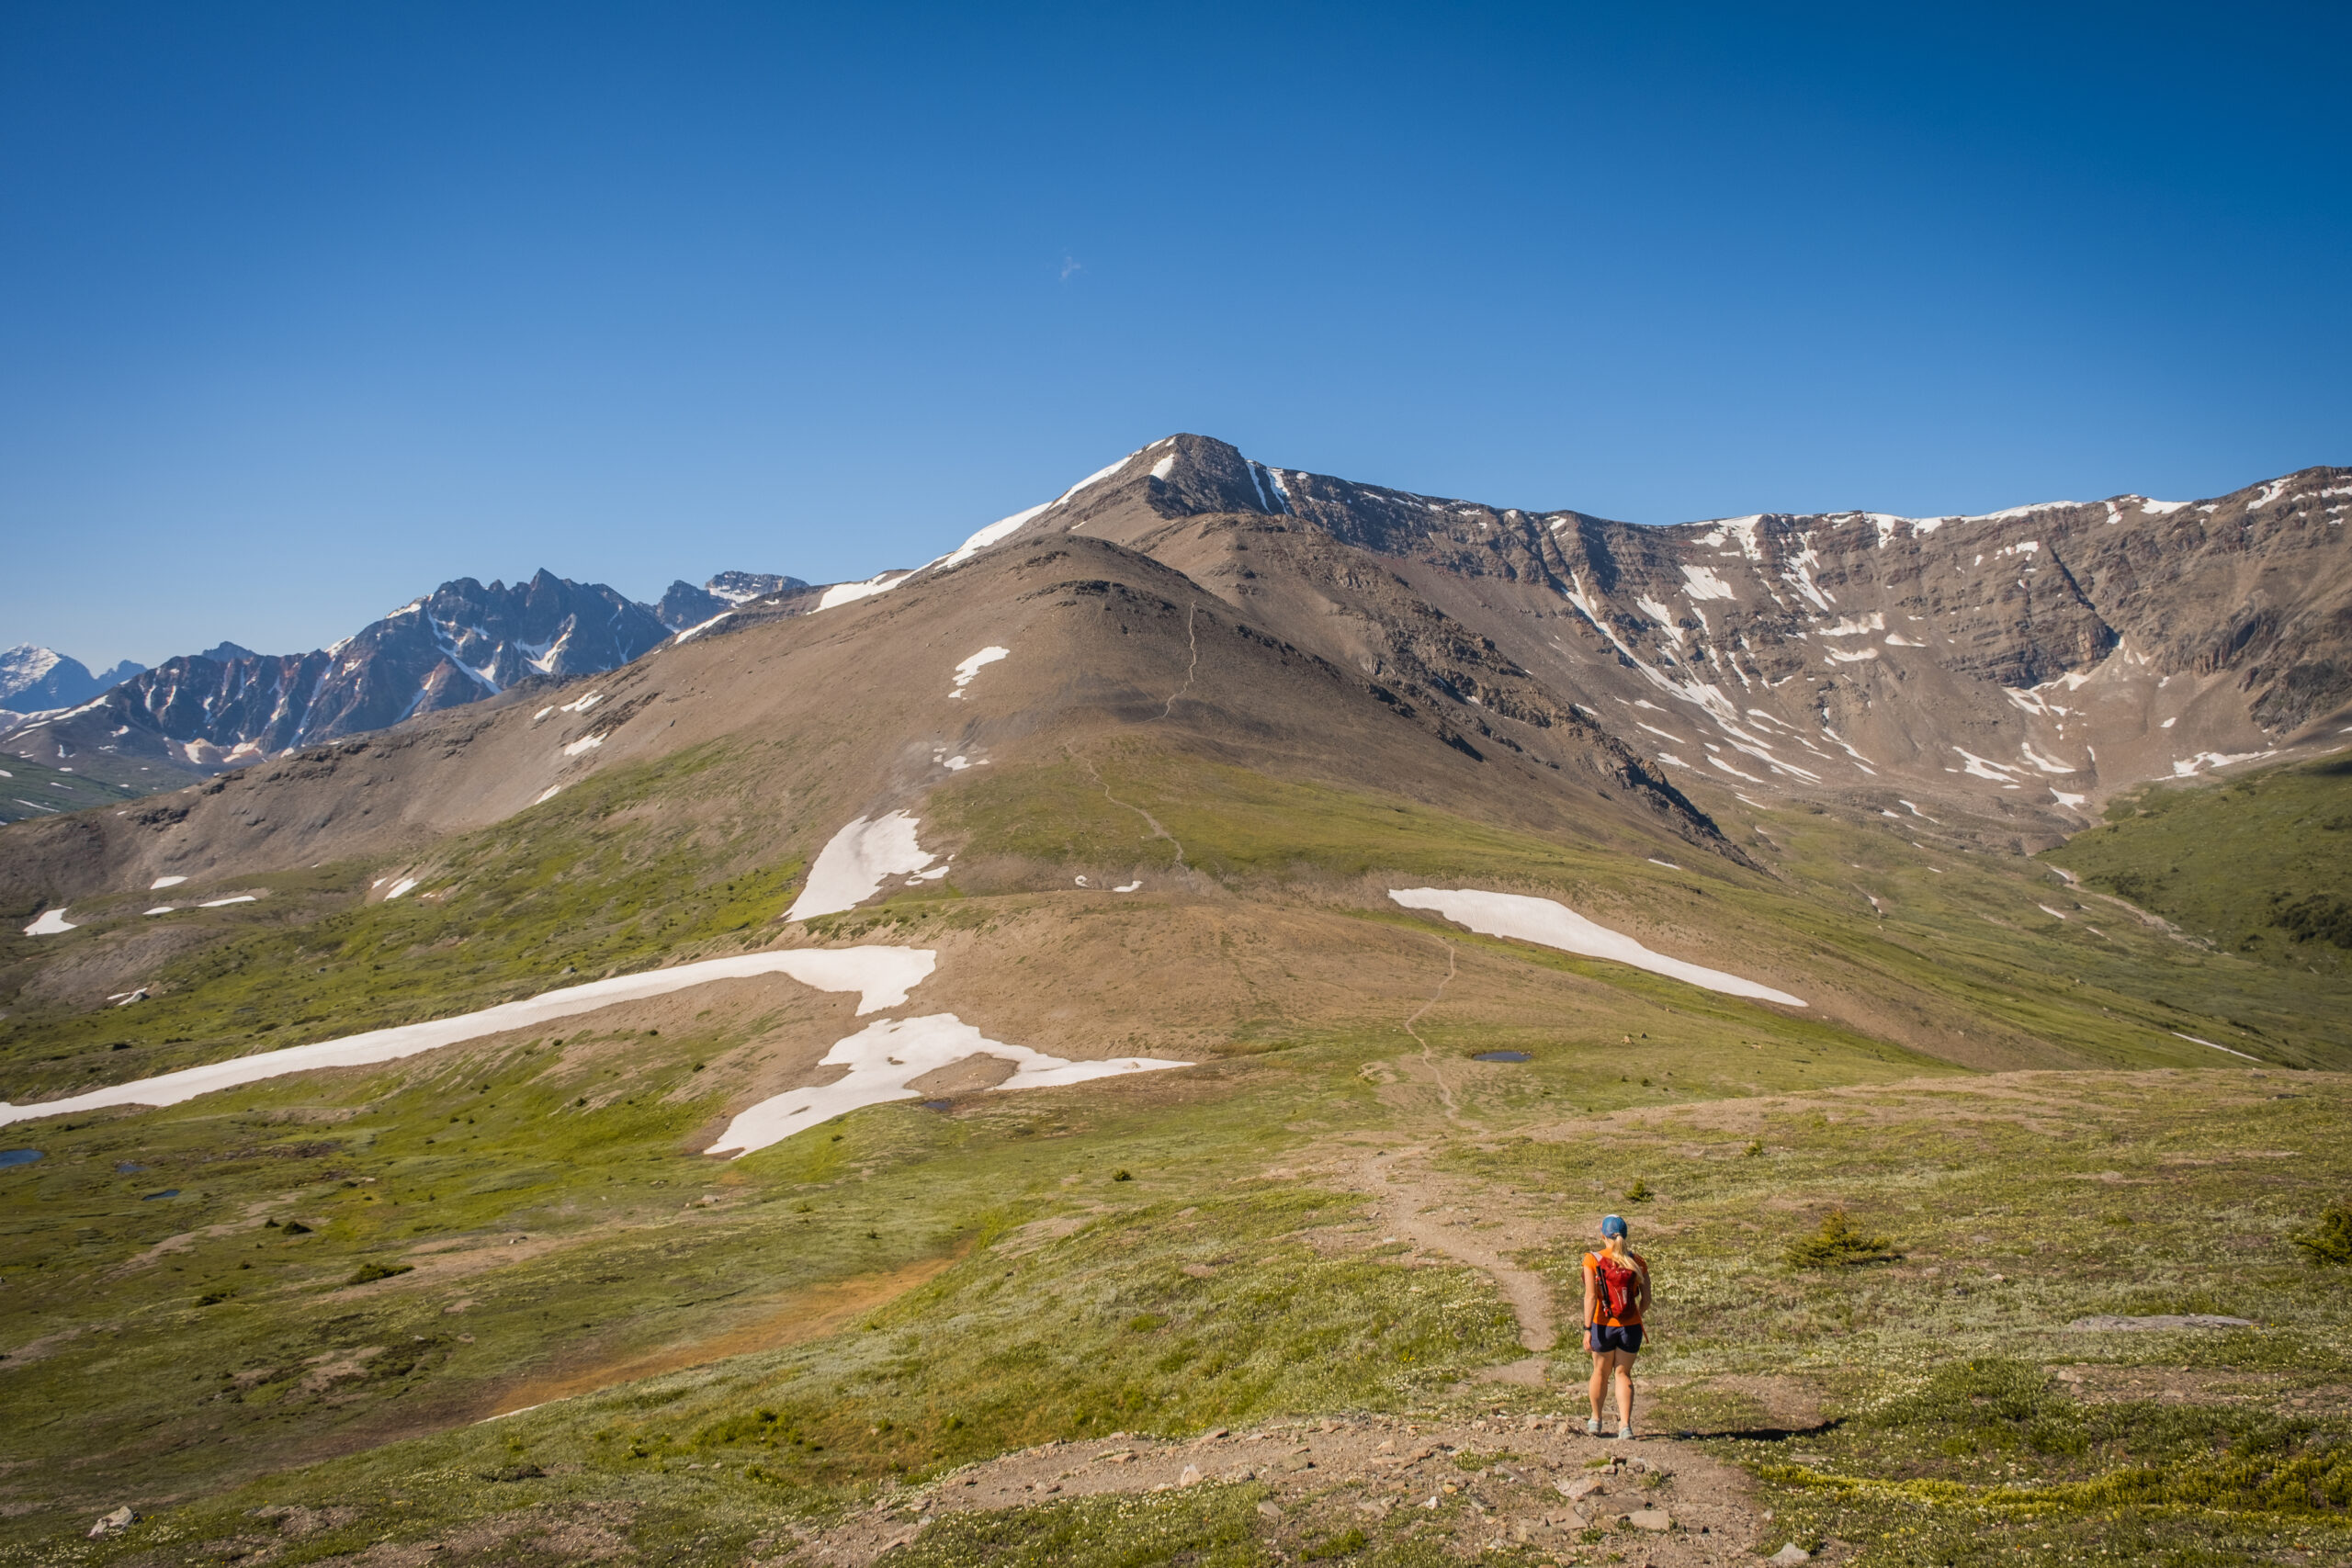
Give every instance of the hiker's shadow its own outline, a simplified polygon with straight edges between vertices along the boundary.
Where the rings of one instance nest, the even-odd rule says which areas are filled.
[[[1708,1440],[1731,1439],[1764,1443],[1783,1443],[1793,1439],[1821,1437],[1841,1428],[1846,1424],[1845,1417],[1838,1417],[1803,1427],[1758,1426],[1720,1427],[1712,1429],[1680,1428],[1674,1433],[1675,1440]]]

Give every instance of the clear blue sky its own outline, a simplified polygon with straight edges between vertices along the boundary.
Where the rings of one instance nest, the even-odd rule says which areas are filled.
[[[0,642],[43,641],[95,664],[235,640],[276,652],[327,642],[446,578],[554,570],[641,595],[731,566],[835,581],[915,561],[1159,434],[1206,432],[1272,462],[1432,492],[1660,522],[1762,510],[1977,511],[2052,497],[2204,496],[2312,463],[2352,463],[2352,128],[2344,102],[2352,16],[2343,6],[1060,6],[1014,9],[706,4],[156,4],[19,0],[0,9]]]

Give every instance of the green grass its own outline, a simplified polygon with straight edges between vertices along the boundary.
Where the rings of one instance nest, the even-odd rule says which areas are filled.
[[[2342,976],[2352,964],[2352,754],[2258,771],[2222,783],[2159,784],[2117,798],[2107,807],[2106,821],[2042,857],[2079,874],[2086,883],[2171,919],[2228,952],[2276,966]]]
[[[1097,1496],[1055,1506],[949,1515],[892,1560],[904,1568],[1055,1568],[1078,1561],[1110,1568],[1148,1568],[1180,1562],[1204,1568],[1251,1568],[1273,1562],[1262,1520],[1254,1508],[1264,1488],[1210,1484],[1160,1496]]]
[[[1635,1225],[1661,1301],[1645,1360],[1658,1422],[1716,1433],[1720,1450],[1756,1467],[1786,1537],[1808,1547],[1832,1536],[1864,1547],[1867,1561],[1920,1564],[2005,1561],[2010,1545],[2120,1561],[2249,1562],[2299,1539],[2328,1561],[2352,1546],[2352,1329],[2335,1269],[2313,1263],[2297,1245],[2352,1177],[2341,1131],[2352,1088],[2339,1077],[2039,1075],[2004,1091],[1857,1089],[1758,1116],[1764,1156],[1713,1107],[1647,1114],[1635,1128],[1455,1149],[1455,1168],[1532,1201],[1599,1207],[1638,1168],[1658,1191]],[[1821,1403],[1815,1427],[1788,1438],[1744,1435],[1774,1422],[1717,1382],[1761,1374],[1798,1379]],[[1840,1213],[1899,1240],[1904,1257],[1866,1269],[1806,1268],[1824,1217]],[[2066,1331],[2080,1317],[2219,1311],[2256,1320],[2254,1331],[2139,1334]],[[1566,1248],[1532,1258],[1570,1300],[1577,1255]]]
[[[137,797],[148,792],[137,786],[96,778],[76,769],[67,769],[0,752],[0,824],[80,810]],[[175,787],[185,780],[176,774],[153,787]]]
[[[1768,814],[1772,840],[1753,846],[1768,869],[1758,873],[1693,851],[1671,872],[1645,858],[1655,847],[1619,846],[1470,820],[1408,800],[1262,774],[1131,743],[1094,756],[963,781],[933,797],[942,824],[1004,854],[1113,873],[1172,865],[1174,845],[1152,835],[1134,807],[1148,812],[1184,847],[1188,863],[1242,894],[1361,900],[1419,882],[1552,894],[1601,923],[1741,932],[1744,949],[1778,962],[1798,989],[1866,996],[1881,1024],[1875,1032],[1934,1053],[1999,1066],[2204,1066],[2214,1058],[2182,1035],[2215,1040],[2285,1066],[2352,1066],[2352,982],[2197,949],[2113,909],[2075,909],[2058,875],[2030,861],[1923,840],[1903,824],[1793,810]],[[1696,999],[1690,987],[1517,945],[1521,956],[1604,978],[1619,991]]]
[[[61,938],[0,937],[0,998],[9,998],[0,1045],[6,1098],[63,1093],[265,1049],[467,1011],[562,985],[765,941],[800,883],[805,861],[796,854],[767,861],[729,845],[726,752],[709,746],[650,764],[605,772],[497,826],[453,840],[430,857],[416,890],[399,901],[364,902],[378,868],[346,863],[235,880],[235,887],[267,891],[258,903],[152,918],[141,913],[158,895],[144,893],[75,907],[84,928]],[[41,962],[75,957],[81,949],[139,934],[160,919],[198,923],[209,941],[135,977],[153,994],[130,1009],[75,1010],[15,996]],[[667,810],[659,818],[642,808],[658,796]]]
[[[277,1551],[288,1564],[488,1529],[514,1557],[594,1549],[711,1561],[766,1551],[892,1484],[1040,1441],[1342,1412],[1555,1407],[1566,1394],[1455,1383],[1523,1351],[1490,1282],[1465,1269],[1405,1267],[1317,1160],[1354,1140],[1429,1142],[1434,1163],[1495,1204],[1534,1204],[1561,1239],[1525,1257],[1573,1314],[1581,1217],[1625,1201],[1658,1282],[1649,1408],[1756,1470],[1783,1528],[1905,1562],[1992,1562],[2026,1525],[2063,1551],[2188,1562],[2251,1561],[2297,1541],[2341,1556],[2352,1338],[2336,1268],[2309,1254],[2352,1189],[2345,1079],[2219,1057],[2192,1033],[2290,1066],[2352,1062],[2343,977],[2201,947],[2066,894],[2048,868],[1879,824],[1795,811],[1765,815],[1757,871],[1712,862],[1662,869],[1625,848],[1474,821],[1366,793],[1111,747],[1091,759],[964,781],[933,800],[968,877],[817,923],[820,935],[985,943],[1011,931],[1049,956],[1069,869],[1201,868],[1228,937],[1306,910],[1342,944],[1441,937],[1471,976],[1415,1025],[1455,1083],[1459,1123],[1410,1099],[1402,1008],[1315,1000],[1282,956],[1260,965],[1268,994],[1195,1072],[963,1102],[953,1116],[882,1105],[728,1164],[692,1152],[776,1037],[806,1035],[833,1012],[706,1012],[662,1033],[580,1026],[14,1133],[49,1157],[0,1171],[0,1369],[14,1421],[0,1446],[0,1564]],[[796,832],[746,828],[753,759],[714,750],[609,775],[439,851],[409,900],[363,904],[377,867],[331,866],[279,878],[174,966],[159,1000],[120,1013],[10,1004],[0,1043],[11,1089],[67,1088],[486,1002],[763,936],[799,877]],[[1335,1551],[1332,1562],[1430,1562],[1442,1547],[1337,1519],[1267,1526],[1245,1490],[1207,1486],[1159,1500],[1068,1503],[933,1526],[912,1560],[1143,1562]],[[1597,919],[1736,934],[1755,960],[1804,974],[1816,1008],[1779,1013],[1637,971],[1464,932],[1384,903],[1387,876],[1559,895]],[[922,1282],[802,1343],[759,1337],[832,1292],[930,1271]],[[2225,1311],[2263,1326],[2227,1334],[2071,1335],[2078,1316]],[[53,945],[0,944],[15,989],[45,963],[141,929],[127,900]],[[1937,1051],[2155,1069],[1972,1081]],[[1739,1378],[1802,1387],[1822,1416],[1790,1438]],[[120,1541],[81,1540],[102,1506],[161,1510]],[[481,1426],[479,1418],[537,1392],[596,1387],[602,1368],[619,1382]],[[1804,1268],[1810,1241],[1866,1267]],[[1460,1061],[1509,1047],[1526,1064]]]

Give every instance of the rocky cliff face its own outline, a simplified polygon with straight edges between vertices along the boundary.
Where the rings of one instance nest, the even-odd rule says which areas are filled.
[[[1745,789],[1860,791],[1897,810],[1905,797],[1968,795],[1994,811],[2078,821],[2098,796],[2153,776],[2189,775],[2332,735],[2352,703],[2352,557],[2342,526],[2352,511],[2352,469],[2315,468],[2202,502],[2164,502],[2135,495],[2017,508],[1977,517],[1909,518],[1876,513],[1762,514],[1662,527],[1412,494],[1267,465],[1208,438],[1180,434],[1143,449],[1048,504],[1009,536],[1017,541],[1071,532],[1116,541],[1167,559],[1300,645],[1395,683],[1466,733],[1509,743],[1498,716],[1538,727],[1585,715],[1675,775]]]

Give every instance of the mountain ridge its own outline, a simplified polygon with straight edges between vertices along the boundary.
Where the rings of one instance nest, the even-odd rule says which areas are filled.
[[[721,572],[702,589],[676,581],[656,607],[639,604],[602,584],[574,582],[544,570],[515,584],[453,579],[326,648],[291,655],[264,655],[230,641],[140,671],[118,685],[30,714],[0,732],[0,747],[18,756],[98,772],[116,783],[153,788],[314,744],[391,728],[412,717],[491,699],[537,682],[565,681],[625,664],[688,626],[765,595],[807,586],[795,578],[736,571]]]

